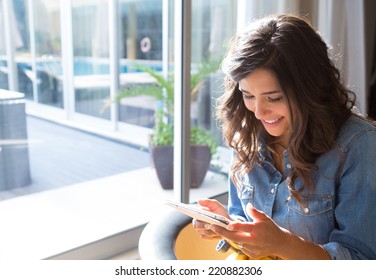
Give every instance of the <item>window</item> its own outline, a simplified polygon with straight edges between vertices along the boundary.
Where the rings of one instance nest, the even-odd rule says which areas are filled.
[[[24,223],[29,220],[35,224],[24,244],[19,244],[30,258],[63,258],[80,246],[100,240],[117,233],[130,231],[145,224],[155,212],[145,210],[145,204],[161,207],[166,198],[172,199],[174,191],[161,189],[148,151],[148,136],[154,128],[158,99],[141,95],[123,99],[117,104],[107,102],[125,87],[138,87],[154,81],[135,65],[142,64],[161,74],[166,66],[171,73],[174,69],[174,1],[151,0],[129,1],[74,0],[68,1],[19,1],[7,7],[14,15],[14,24],[19,40],[10,56],[17,66],[16,88],[8,88],[24,93],[26,98],[27,146],[31,184],[16,188],[5,186],[0,187],[0,208],[5,212],[11,213],[16,208],[29,208],[28,214],[12,213],[9,219],[18,219]],[[192,8],[199,20],[192,23],[192,72],[201,61],[207,61],[212,57],[220,58],[225,50],[222,46],[235,31],[234,17],[228,16],[222,22],[217,19],[228,10],[235,11],[233,1],[208,2],[194,1]],[[219,155],[226,153],[227,149],[220,145],[221,137],[212,118],[214,98],[218,96],[222,77],[214,72],[205,82],[205,86],[192,98],[191,123],[210,131],[219,143]],[[220,163],[221,158],[217,156],[212,161],[212,167],[206,176],[202,186],[191,191],[191,201],[201,197],[221,195],[226,192],[226,165]],[[15,235],[5,247],[14,252],[12,245],[18,235],[11,231],[8,236]],[[90,252],[97,258],[104,258],[117,251],[108,253]],[[50,229],[43,229],[44,219],[52,219]],[[130,244],[123,244],[122,250],[138,245],[134,238]],[[165,16],[169,17],[168,25],[162,21]],[[7,66],[8,59],[3,59],[2,65]],[[6,48],[2,48],[2,54],[6,56]],[[68,229],[75,226],[75,234]],[[168,47],[168,52],[164,53],[163,46]],[[35,244],[39,249],[33,248],[30,244]],[[12,149],[20,147],[13,144]]]

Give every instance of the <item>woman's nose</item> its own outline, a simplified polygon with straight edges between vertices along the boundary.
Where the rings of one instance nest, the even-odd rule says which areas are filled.
[[[256,101],[255,103],[254,112],[257,119],[262,119],[268,111],[267,105],[264,102],[260,101]]]

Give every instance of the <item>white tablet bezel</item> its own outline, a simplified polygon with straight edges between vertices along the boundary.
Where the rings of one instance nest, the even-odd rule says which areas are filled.
[[[198,220],[211,224],[220,226],[226,228],[226,227],[231,221],[231,220],[221,215],[213,213],[214,212],[207,211],[194,205],[171,201],[166,201],[166,204],[191,217]]]

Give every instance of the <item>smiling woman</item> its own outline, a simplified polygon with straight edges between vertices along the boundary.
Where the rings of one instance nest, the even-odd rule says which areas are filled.
[[[198,200],[199,204],[213,212],[227,217],[231,216],[236,219],[226,228],[215,226],[206,227],[203,222],[195,221],[195,226],[202,236],[208,239],[225,239],[241,245],[241,250],[253,259],[271,256],[283,259],[376,259],[376,207],[376,175],[374,171],[373,162],[376,157],[376,128],[374,122],[354,113],[355,95],[342,84],[339,71],[329,57],[327,45],[309,22],[297,16],[285,14],[265,17],[250,24],[245,30],[234,37],[223,63],[223,69],[226,75],[226,90],[219,100],[217,111],[228,146],[233,149],[233,160],[230,175],[228,211],[218,201],[207,199]]]
[[[143,96],[132,98],[102,113],[103,103],[124,86],[137,86],[151,82],[140,72],[134,72],[134,62],[153,67],[156,71],[165,72],[181,70],[171,59],[181,57],[171,47],[182,41],[173,33],[180,29],[171,16],[178,21],[189,18],[187,8],[183,17],[172,10],[181,2],[192,2],[193,20],[187,20],[186,26],[191,26],[192,41],[183,45],[193,51],[182,60],[192,64],[193,73],[197,70],[198,63],[224,54],[223,45],[244,23],[263,14],[286,10],[308,15],[314,22],[329,23],[320,27],[321,34],[332,34],[331,30],[343,30],[344,38],[351,38],[356,50],[344,48],[342,54],[354,56],[356,61],[373,61],[370,57],[364,55],[363,23],[370,20],[347,5],[371,12],[376,9],[363,9],[363,1],[316,1],[212,0],[208,1],[116,0],[109,1],[87,0],[41,0],[35,1],[17,0],[0,0],[0,88],[23,92],[26,98],[31,180],[33,184],[26,187],[0,191],[0,206],[4,205],[2,218],[2,243],[7,245],[8,251],[1,244],[2,257],[9,259],[10,255],[27,258],[46,257],[68,251],[72,259],[71,248],[77,248],[81,258],[106,258],[119,251],[137,246],[137,235],[127,231],[145,222],[157,211],[145,211],[144,205],[162,201],[151,190],[163,195],[174,191],[161,190],[149,167],[148,136],[154,124],[154,113],[159,103]],[[213,102],[222,92],[222,73],[216,73],[205,82],[200,92],[195,93],[190,108],[183,110],[186,122],[204,127],[221,141],[213,115]],[[238,91],[235,102],[247,117],[231,110],[229,116],[240,121],[234,126],[241,136],[252,140],[251,128],[266,133],[266,128],[287,121],[274,108],[284,102],[294,104],[283,87],[283,98],[272,94],[262,99],[266,114],[271,107],[274,113],[262,117],[254,122],[257,127],[250,127],[252,113],[244,105],[242,94]],[[201,188],[189,190],[193,200],[202,196],[211,197],[227,191],[227,177],[212,172],[227,172],[231,151],[221,144]],[[295,200],[290,199],[289,210],[299,225],[299,216],[310,216],[324,210],[330,214],[331,196],[324,195],[325,205],[318,204],[319,199],[313,196],[301,210]],[[254,182],[244,182],[242,201],[258,201],[260,185]],[[361,65],[350,63],[345,59],[342,64],[344,73],[358,73],[365,82]],[[88,254],[83,245],[97,241],[101,240],[113,246],[101,246]],[[281,193],[275,181],[270,180],[265,198]],[[284,147],[264,144],[260,149],[260,157],[272,148],[279,154],[283,154]],[[71,137],[69,126],[89,133],[83,138]],[[281,171],[297,170],[296,161],[276,168]],[[251,142],[238,143],[237,157],[242,154],[241,148],[252,148]],[[294,129],[294,140],[291,147],[300,147],[302,134],[296,134]],[[303,127],[308,124],[293,116],[291,123]],[[333,15],[320,12],[329,3],[334,6],[326,11],[335,11]],[[297,158],[296,150],[289,149],[288,159]],[[351,11],[351,18],[337,11]],[[304,113],[321,107],[306,107]],[[119,231],[126,242],[118,242]],[[325,135],[327,126],[318,126]],[[309,142],[303,146],[309,151],[312,146]],[[46,223],[46,216],[57,224]],[[125,142],[132,147],[118,147]],[[328,41],[336,48],[339,42]],[[349,71],[348,64],[358,71]],[[320,116],[320,112],[315,111],[312,116]],[[96,141],[88,136],[100,136]],[[278,160],[268,157],[265,162]],[[136,212],[133,203],[140,207]],[[40,119],[51,121],[43,124]],[[318,135],[306,135],[316,139]],[[73,241],[73,245],[61,241]],[[281,87],[286,83],[278,80]],[[355,31],[348,34],[349,27]],[[259,94],[248,89],[252,95]],[[73,200],[75,207],[68,205]],[[350,24],[342,24],[349,19]],[[276,77],[283,77],[283,72]],[[5,119],[0,116],[0,123]]]

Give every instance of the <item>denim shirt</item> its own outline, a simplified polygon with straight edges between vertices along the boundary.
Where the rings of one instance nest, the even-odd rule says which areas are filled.
[[[242,183],[238,190],[230,179],[229,202],[229,215],[248,221],[253,221],[245,211],[246,203],[252,203],[255,208],[264,212],[279,225],[294,234],[322,246],[330,255],[332,259],[376,259],[376,128],[353,114],[343,126],[337,140],[337,147],[322,155],[317,159],[316,164],[318,168],[311,172],[315,188],[312,193],[305,189],[302,193],[303,203],[302,207],[290,194],[286,180],[293,167],[289,160],[287,151],[284,152],[284,176],[273,166],[273,158],[264,144],[259,147],[259,155],[262,160],[262,164],[256,164],[253,169],[240,179]],[[303,184],[299,177],[294,186],[296,190]]]

